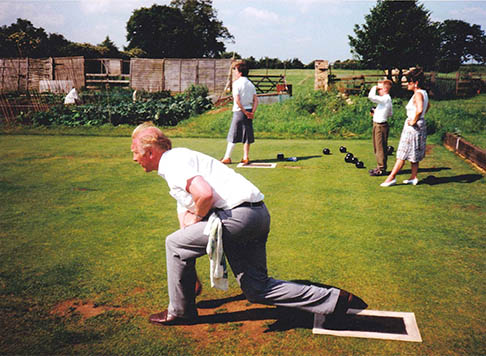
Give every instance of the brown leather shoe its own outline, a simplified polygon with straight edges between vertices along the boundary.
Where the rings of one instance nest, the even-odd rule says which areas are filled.
[[[232,163],[231,158],[225,158],[220,161],[224,164],[230,164]]]
[[[247,159],[242,159],[240,162],[246,165],[248,165],[250,162],[249,158]]]
[[[334,315],[341,316],[345,315],[348,309],[366,309],[368,306],[362,299],[348,292],[341,290],[339,295],[338,300],[333,313]]]
[[[152,323],[166,325],[179,325],[183,324],[187,325],[192,323],[195,319],[188,319],[175,316],[171,315],[168,311],[167,309],[163,311],[162,312],[150,315],[149,320]]]

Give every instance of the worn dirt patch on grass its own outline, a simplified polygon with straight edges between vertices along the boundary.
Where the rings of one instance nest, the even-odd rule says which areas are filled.
[[[212,344],[216,344],[224,340],[231,340],[238,344],[238,348],[250,351],[258,348],[268,341],[267,332],[276,331],[286,331],[292,333],[297,328],[303,328],[312,329],[313,315],[288,309],[249,303],[242,295],[238,296],[215,300],[203,300],[198,303],[198,318],[195,322],[182,325],[166,326],[153,324],[153,328],[176,328],[195,341],[197,349],[203,350]],[[149,315],[159,311],[155,310],[150,311],[144,308],[129,307],[119,307],[103,305],[99,305],[91,301],[84,301],[76,299],[70,299],[62,302],[53,307],[50,312],[51,315],[64,318],[69,318],[74,315],[80,315],[82,323],[88,319],[113,310],[124,312],[128,315],[139,315],[148,319]],[[130,292],[134,294],[143,293],[143,288],[136,288]]]
[[[50,312],[51,315],[60,317],[67,318],[73,315],[79,314],[82,321],[102,314],[109,311],[120,311],[125,313],[128,315],[139,315],[143,317],[147,317],[152,313],[145,308],[142,308],[134,306],[117,306],[101,305],[92,301],[86,301],[75,299],[71,299],[59,303],[52,308]],[[131,296],[143,293],[145,289],[137,287],[130,292]]]
[[[115,310],[118,308],[113,307],[97,305],[98,304],[88,301],[83,301],[74,299],[64,301],[56,305],[50,312],[51,315],[62,317],[67,317],[74,314],[79,314],[83,320],[99,315],[107,311],[111,310]]]
[[[260,347],[268,341],[267,333],[274,331],[286,331],[292,333],[298,328],[312,329],[313,323],[313,315],[293,309],[283,308],[250,303],[241,295],[219,300],[211,300],[201,301],[197,304],[199,317],[194,324],[170,326],[180,329],[192,338],[196,343],[198,349],[204,349],[211,344],[216,344],[224,339],[237,343],[239,349],[246,350],[251,354],[249,350]],[[155,325],[153,327],[167,327]]]

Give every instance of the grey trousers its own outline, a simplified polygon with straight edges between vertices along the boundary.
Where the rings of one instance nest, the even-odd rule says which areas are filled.
[[[266,254],[266,245],[270,224],[270,216],[266,207],[263,203],[262,205],[249,207],[243,206],[228,210],[218,210],[217,213],[223,224],[223,241],[225,253],[232,270],[244,294],[250,302],[296,308],[315,313],[328,314],[333,312],[339,295],[339,289],[333,288],[324,288],[311,285],[305,285],[273,279],[267,275]],[[191,318],[197,315],[195,300],[195,283],[196,277],[195,262],[197,258],[206,254],[206,246],[209,238],[202,233],[207,222],[203,221],[179,230],[168,236],[166,240],[166,253],[169,297],[170,301],[168,309],[170,314],[180,317]]]

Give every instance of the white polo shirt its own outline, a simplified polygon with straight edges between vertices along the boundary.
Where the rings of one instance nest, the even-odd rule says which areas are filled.
[[[252,109],[253,105],[253,99],[255,94],[256,96],[256,91],[255,87],[251,81],[246,77],[241,77],[232,83],[232,90],[234,102],[232,112],[241,111],[239,107],[236,103],[236,98],[239,94],[241,105],[247,110]]]
[[[377,87],[373,86],[370,91],[368,97],[372,102],[378,104],[374,111],[373,117],[373,121],[377,123],[383,123],[387,122],[388,118],[392,116],[393,113],[392,108],[392,100],[389,94],[386,94],[382,96],[376,94]]]
[[[219,161],[205,154],[185,148],[174,148],[164,153],[161,158],[159,163],[158,174],[167,181],[170,191],[170,195],[176,199],[178,213],[182,213],[188,210],[194,212],[194,201],[191,194],[186,191],[187,181],[196,176],[202,176],[210,185],[218,198],[213,207],[224,209],[231,209],[245,202],[258,202],[264,200],[264,195],[260,192],[258,188],[245,178]]]

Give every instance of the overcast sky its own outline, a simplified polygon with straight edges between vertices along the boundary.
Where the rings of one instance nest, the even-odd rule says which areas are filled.
[[[278,58],[282,60],[298,58],[306,64],[316,59],[324,59],[332,61],[352,58],[347,35],[354,35],[353,29],[355,24],[363,24],[365,16],[377,2],[369,0],[213,0],[213,5],[219,18],[235,38],[233,43],[225,43],[229,52],[235,51],[244,57],[252,56],[258,59],[266,56]],[[126,24],[135,9],[149,7],[153,4],[167,5],[171,0],[154,1],[150,0],[0,0],[0,25],[11,25],[18,17],[30,20],[34,26],[43,28],[49,33],[59,33],[71,41],[97,44],[103,41],[107,34],[120,50],[126,45]],[[431,12],[432,21],[442,21],[448,19],[456,19],[479,25],[486,32],[486,0],[476,1],[456,1],[432,0],[420,2]]]

